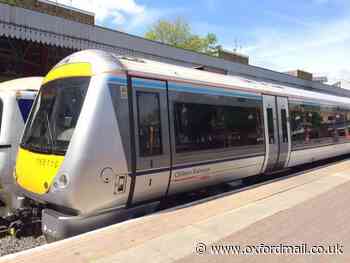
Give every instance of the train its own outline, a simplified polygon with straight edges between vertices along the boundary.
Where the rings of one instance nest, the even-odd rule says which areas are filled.
[[[1,216],[5,216],[12,210],[17,208],[12,206],[12,200],[15,198],[13,186],[14,182],[13,174],[17,152],[26,121],[29,115],[30,110],[36,96],[40,88],[43,77],[28,77],[7,81],[0,83],[0,200],[2,209],[0,211]]]
[[[41,229],[48,240],[58,240],[101,227],[146,210],[152,211],[161,201],[173,195],[194,191],[201,188],[254,176],[261,176],[295,166],[348,153],[350,152],[350,98],[285,85],[254,80],[238,76],[223,75],[139,58],[127,57],[97,50],[86,50],[72,54],[57,64],[45,77],[26,124],[17,155],[14,177],[18,198],[24,198],[30,206],[41,207]]]

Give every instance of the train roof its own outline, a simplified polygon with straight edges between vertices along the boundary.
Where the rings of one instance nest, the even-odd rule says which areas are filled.
[[[39,91],[39,90],[44,78],[42,77],[28,77],[24,78],[21,78],[8,81],[7,81],[0,83],[0,91]]]
[[[314,91],[301,89],[286,85],[277,84],[270,82],[253,80],[239,76],[226,75],[199,70],[145,59],[141,59],[122,56],[118,56],[112,53],[98,50],[86,50],[75,53],[62,61],[55,67],[68,63],[73,63],[86,62],[92,64],[92,70],[94,74],[109,72],[115,72],[122,71],[134,76],[152,78],[162,80],[167,80],[207,86],[214,89],[219,87],[221,88],[232,89],[261,94],[281,96],[286,96],[302,100],[313,100],[339,104],[346,104],[350,106],[350,98]]]

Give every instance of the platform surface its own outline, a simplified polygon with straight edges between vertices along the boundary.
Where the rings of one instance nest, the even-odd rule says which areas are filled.
[[[350,161],[346,160],[290,178],[263,185],[208,201],[162,212],[112,226],[59,242],[0,258],[0,262],[79,262],[83,263],[148,262],[309,262],[350,262]],[[306,245],[308,251],[314,246],[315,251],[320,250],[319,254],[303,253]],[[296,255],[292,255],[289,249],[292,244]],[[330,254],[323,252],[328,250]],[[221,247],[226,245],[232,247]]]

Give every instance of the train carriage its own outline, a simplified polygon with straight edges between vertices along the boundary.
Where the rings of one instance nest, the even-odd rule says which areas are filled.
[[[17,207],[12,207],[13,193],[13,186],[14,182],[13,178],[13,174],[17,152],[22,133],[32,105],[36,95],[39,90],[43,77],[30,77],[28,78],[22,78],[0,83],[0,198],[2,205],[1,214],[6,214]]]
[[[157,204],[159,200],[171,195],[255,175],[269,173],[297,165],[343,154],[350,152],[349,122],[350,118],[350,99],[277,84],[255,81],[235,76],[228,76],[141,59],[122,57],[101,51],[89,50],[76,53],[63,60],[49,72],[45,79],[26,126],[17,159],[15,177],[19,190],[23,196],[43,207],[42,227],[44,234],[50,238],[59,239],[106,225],[127,215]]]

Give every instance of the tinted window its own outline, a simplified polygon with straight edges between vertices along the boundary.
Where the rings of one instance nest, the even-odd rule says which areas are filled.
[[[267,108],[267,117],[268,127],[269,139],[269,143],[271,144],[275,144],[275,142],[274,137],[275,139],[274,130],[274,124],[273,113],[273,109],[271,108]]]
[[[282,131],[282,135],[283,143],[288,143],[288,136],[287,119],[287,113],[286,109],[282,109],[281,112]]]
[[[341,139],[345,140],[349,140],[350,138],[350,109],[338,108],[337,111],[336,119],[335,124],[337,132],[337,134]]]
[[[161,130],[160,113],[160,105],[159,96],[157,93],[141,92],[136,93],[137,98],[138,118],[138,129],[140,153],[141,157],[153,156],[162,154]]]
[[[291,121],[292,143],[293,147],[326,144],[337,142],[340,139],[349,139],[349,133],[350,109],[342,109],[334,106],[326,105],[309,104],[300,102],[291,102],[289,108],[290,106]]]
[[[246,105],[256,105],[247,107],[237,106],[229,106],[189,103],[175,102],[174,107],[175,135],[177,153],[205,150],[211,149],[230,148],[242,146],[256,145],[263,144],[264,139],[261,116],[261,110],[259,102],[251,101],[246,100]]]
[[[26,122],[30,112],[33,102],[33,100],[31,99],[19,99],[18,101],[18,105],[24,122]]]
[[[44,85],[38,95],[27,125],[24,134],[21,146],[28,149],[40,152],[62,154],[66,152],[71,138],[75,129],[90,81],[88,77],[79,77],[75,78],[69,78],[52,81]]]

